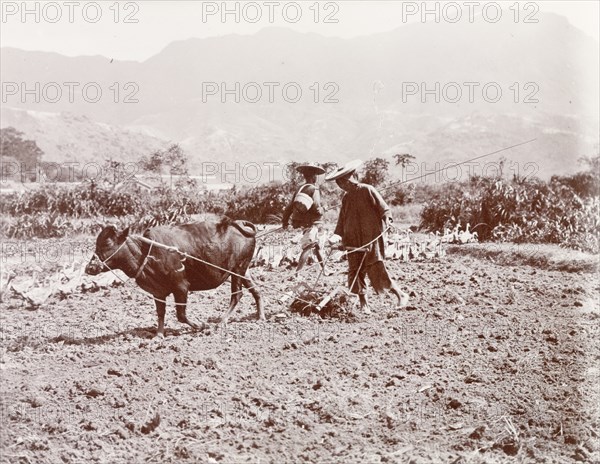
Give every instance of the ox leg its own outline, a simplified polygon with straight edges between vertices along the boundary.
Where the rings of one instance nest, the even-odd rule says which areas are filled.
[[[159,299],[155,298],[154,300],[156,308],[158,319],[157,337],[164,338],[164,323],[166,308],[165,298]]]
[[[222,325],[225,326],[227,325],[229,318],[231,314],[239,302],[241,298],[242,287],[242,283],[239,277],[231,275],[231,293],[230,306],[221,320]]]
[[[188,291],[177,291],[173,293],[175,302],[177,315],[177,319],[180,323],[184,323],[197,330],[201,327],[194,323],[190,322],[186,315],[187,301]]]
[[[173,293],[173,298],[175,298],[175,306],[177,309],[177,320],[183,324],[189,325],[192,329],[196,330],[200,329],[200,326],[190,321],[187,317],[186,311],[187,307],[187,291],[178,291]]]
[[[262,302],[260,294],[257,289],[255,284],[251,277],[248,271],[245,278],[241,279],[244,287],[248,289],[254,298],[257,308],[257,320],[265,320],[265,316],[264,311],[262,306]]]

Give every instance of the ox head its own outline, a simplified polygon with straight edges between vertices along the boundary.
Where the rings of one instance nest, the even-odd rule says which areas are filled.
[[[119,269],[118,260],[123,246],[127,239],[129,232],[129,226],[122,231],[118,231],[114,225],[110,225],[103,228],[96,240],[96,246],[94,254],[85,269],[86,274],[93,275],[97,275],[103,272],[106,272],[112,269]]]

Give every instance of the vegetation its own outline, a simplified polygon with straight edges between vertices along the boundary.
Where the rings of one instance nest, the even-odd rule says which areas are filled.
[[[570,176],[554,177],[547,183],[538,179],[528,179],[514,178],[511,182],[501,178],[473,177],[467,182],[451,185],[440,191],[425,206],[421,214],[421,228],[432,231],[440,231],[446,227],[452,227],[459,223],[464,227],[468,224],[477,232],[480,240],[485,240],[538,243],[556,243],[567,247],[596,253],[600,252],[599,179],[597,172],[587,171]]]
[[[14,178],[18,181],[27,180],[34,181],[36,176],[36,169],[40,162],[44,152],[38,147],[35,141],[27,140],[24,139],[24,134],[12,127],[0,129],[0,154],[2,158],[2,179]],[[27,178],[21,178],[21,173],[25,174]],[[19,169],[15,169],[18,165]]]
[[[362,175],[360,179],[361,182],[366,183],[378,187],[382,186],[388,179],[389,175],[389,162],[382,158],[375,158],[365,162],[362,171]]]
[[[182,148],[177,144],[173,144],[165,150],[158,150],[154,152],[148,157],[143,157],[140,161],[140,165],[146,172],[155,173],[162,176],[167,169],[172,184],[172,175],[183,176],[188,176],[188,160]]]
[[[110,221],[128,225],[137,231],[160,224],[171,224],[189,221],[194,214],[214,213],[261,223],[278,222],[285,207],[303,179],[294,168],[301,163],[290,163],[287,174],[288,181],[211,192],[200,189],[187,175],[187,157],[177,144],[139,161],[145,170],[158,176],[169,175],[171,183],[162,182],[157,188],[146,188],[134,178],[123,181],[121,161],[106,160],[103,179],[76,183],[53,183],[3,197],[2,235],[10,238],[47,237],[61,237],[73,232],[95,232],[99,226]],[[375,185],[391,206],[404,205],[415,201],[423,204],[420,228],[439,232],[459,224],[464,228],[468,223],[482,241],[555,243],[572,248],[596,253],[600,251],[599,234],[600,181],[598,157],[586,160],[589,169],[571,176],[555,176],[548,182],[537,179],[514,178],[510,181],[502,177],[472,177],[467,181],[434,186],[430,184],[407,184],[389,179],[389,162],[381,157],[365,162],[360,180]],[[34,142],[23,140],[19,131],[9,128],[2,131],[3,150],[10,150],[11,156],[24,162],[40,162],[41,152]],[[334,209],[340,204],[342,192],[333,182],[324,182],[321,187],[325,210]],[[411,154],[396,154],[395,163],[404,169],[414,158]],[[333,162],[323,165],[328,172],[336,166]],[[174,174],[179,181],[172,184]]]

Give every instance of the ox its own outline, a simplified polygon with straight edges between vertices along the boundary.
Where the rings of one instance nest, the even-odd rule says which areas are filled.
[[[85,270],[87,274],[93,275],[119,268],[129,277],[134,279],[139,286],[154,297],[158,320],[157,336],[164,337],[165,300],[168,295],[173,294],[176,307],[178,321],[197,329],[197,325],[189,321],[186,315],[186,308],[188,292],[215,289],[231,277],[231,298],[229,307],[222,319],[222,324],[226,325],[229,317],[241,298],[242,286],[248,289],[255,299],[258,319],[265,320],[260,296],[248,272],[248,268],[254,253],[256,228],[253,224],[245,221],[234,221],[224,216],[220,221],[199,222],[169,227],[164,226],[147,229],[142,237],[175,248],[180,251],[214,265],[210,265],[182,255],[175,250],[164,248],[148,242],[139,237],[129,235],[129,228],[119,232],[115,226],[105,226],[97,237],[95,253]]]

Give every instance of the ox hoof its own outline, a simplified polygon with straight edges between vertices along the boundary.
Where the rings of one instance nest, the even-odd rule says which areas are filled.
[[[226,325],[219,324],[217,330],[217,334],[221,337],[226,340],[232,336],[229,332],[228,326]]]
[[[403,307],[408,305],[409,300],[409,296],[408,294],[403,292],[401,296],[400,302],[400,306]]]
[[[401,295],[400,299],[398,300],[398,304],[396,308],[398,310],[403,308],[407,306],[409,301],[409,295],[406,293],[402,292]]]
[[[154,338],[155,339],[163,340],[165,337],[164,332],[157,332]]]
[[[192,331],[196,332],[199,331],[203,331],[208,327],[203,323],[199,324],[193,323],[188,323],[188,324],[192,330]]]

